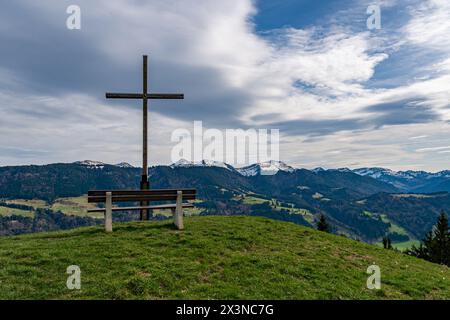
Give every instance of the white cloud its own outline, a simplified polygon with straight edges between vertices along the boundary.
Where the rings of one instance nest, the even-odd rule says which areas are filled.
[[[435,147],[421,148],[416,150],[416,152],[427,152],[440,151],[450,149],[450,146],[442,146],[440,147]]]
[[[135,70],[137,58],[143,53],[149,53],[151,76],[155,67],[159,72],[154,83],[181,88],[193,113],[208,126],[208,118],[229,125],[270,126],[273,122],[302,121],[360,121],[368,123],[359,128],[343,127],[309,143],[307,134],[284,133],[284,142],[289,148],[284,160],[306,165],[343,166],[353,163],[399,167],[408,165],[419,167],[421,162],[431,167],[445,166],[441,158],[426,158],[424,153],[414,151],[425,147],[410,148],[403,141],[447,143],[440,133],[448,133],[449,107],[450,60],[446,58],[429,64],[425,62],[419,66],[430,73],[428,77],[412,79],[402,86],[374,89],[368,85],[379,65],[390,58],[383,45],[396,42],[385,33],[379,36],[365,31],[354,31],[338,24],[326,29],[318,26],[306,29],[281,29],[264,36],[255,33],[251,19],[257,10],[251,0],[235,0],[219,1],[195,0],[103,1],[78,1],[82,11],[82,31],[67,35],[67,41],[78,41],[110,64],[121,65],[122,70]],[[35,155],[29,162],[70,161],[88,158],[110,162],[129,161],[137,165],[140,161],[140,112],[100,100],[88,94],[63,92],[57,95],[17,94],[24,91],[26,83],[19,73],[0,65],[0,148],[23,146],[22,154]],[[394,46],[398,51],[405,45],[418,46],[441,53],[450,52],[448,32],[450,28],[449,1],[431,0],[412,8],[411,19],[401,31],[403,38]],[[370,120],[382,116],[384,111],[366,109],[371,105],[418,99],[415,107],[430,111],[440,117],[439,125],[420,124],[392,126],[374,125]],[[168,113],[156,113],[151,107],[150,152],[153,162],[168,162],[170,154],[170,131],[181,126],[190,128],[190,122],[176,119]],[[49,28],[45,32],[59,32],[64,26],[64,9],[48,2],[31,8],[35,17]],[[2,163],[27,162],[16,155],[21,149],[0,157]],[[47,50],[58,61],[57,49],[65,43],[50,43],[37,49]],[[28,39],[30,48],[40,45],[36,39]],[[236,99],[223,102],[229,93],[238,95]],[[20,39],[29,37],[16,27]],[[88,52],[84,46],[74,55]],[[0,38],[2,34],[4,19],[0,26]],[[395,1],[388,1],[389,6],[395,5]]]
[[[421,45],[447,51],[450,50],[450,38],[448,35],[450,28],[450,2],[447,0],[427,0],[411,10],[411,14],[412,18],[409,22],[403,29],[405,35],[407,40],[415,44]]]

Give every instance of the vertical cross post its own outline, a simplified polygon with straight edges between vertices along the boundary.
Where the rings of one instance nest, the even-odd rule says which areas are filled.
[[[184,99],[184,94],[156,93],[148,93],[148,59],[147,55],[143,55],[143,88],[142,93],[111,93],[107,92],[105,96],[108,99],[143,99],[143,161],[142,174],[140,184],[140,190],[148,190],[150,186],[148,178],[148,131],[148,99]],[[149,214],[149,209],[141,209],[140,214],[140,220],[148,220]],[[144,202],[141,202],[141,206],[148,206],[148,201]]]
[[[141,190],[148,190],[150,186],[149,187],[148,174],[148,157],[147,159],[148,151],[148,134],[147,130],[148,126],[148,101],[147,97],[148,93],[148,78],[147,74],[148,66],[148,59],[146,54],[143,57],[143,164],[141,180],[140,187]],[[149,216],[148,209],[142,209],[140,212],[140,220],[148,220]],[[143,206],[147,206],[149,202],[143,202],[139,203]]]

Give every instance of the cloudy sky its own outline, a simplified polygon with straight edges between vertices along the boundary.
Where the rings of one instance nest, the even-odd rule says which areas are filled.
[[[150,90],[154,92],[183,92],[186,97],[184,101],[152,101],[150,108],[150,164],[170,163],[171,133],[176,128],[191,129],[195,120],[203,121],[203,127],[221,129],[280,128],[280,159],[296,167],[348,167],[379,166],[392,168],[436,171],[450,168],[450,2],[446,0],[387,0],[383,1],[347,0],[326,1],[320,0],[119,0],[23,1],[2,1],[0,18],[0,165],[39,164],[90,159],[113,163],[125,161],[139,166],[141,157],[141,103],[137,101],[107,101],[104,96],[105,91],[138,92],[141,88],[142,54],[149,54]],[[67,7],[73,3],[81,7],[81,30],[70,30],[66,28]],[[381,11],[381,29],[368,30],[366,21],[370,15],[366,12],[369,4],[379,4]]]

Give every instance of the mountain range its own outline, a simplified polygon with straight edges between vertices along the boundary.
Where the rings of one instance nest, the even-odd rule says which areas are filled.
[[[347,168],[329,169],[320,168],[309,170],[315,173],[323,171],[333,172],[331,171],[347,172],[351,172],[361,176],[367,176],[392,185],[400,192],[427,193],[447,191],[450,192],[450,170],[445,170],[438,172],[415,171],[411,170],[403,171],[394,171],[386,168],[376,167],[368,167],[352,169]],[[204,160],[196,162],[182,159],[170,165],[171,168],[180,167],[213,167],[224,168],[228,170],[237,172],[244,176],[271,175],[275,174],[279,171],[287,172],[291,173],[297,170],[307,170],[305,169],[299,169],[288,165],[281,161],[270,161],[252,164],[244,167],[236,168],[228,164],[222,162],[210,160]],[[83,165],[89,167],[102,167],[108,164],[102,162],[89,160],[73,162],[76,164]],[[134,168],[130,163],[122,162],[113,166],[125,168]]]
[[[432,227],[441,209],[450,212],[450,178],[446,172],[432,173],[408,171],[398,172],[377,168],[351,169],[296,169],[281,162],[274,161],[237,168],[222,163],[209,161],[194,162],[180,161],[168,166],[156,166],[149,169],[151,188],[196,187],[201,201],[196,205],[202,214],[235,215],[260,215],[310,226],[314,226],[319,214],[325,214],[333,226],[334,232],[369,242],[375,242],[387,235],[398,241],[421,239]],[[41,199],[51,202],[64,197],[76,197],[86,194],[89,189],[127,189],[139,187],[141,170],[126,163],[112,165],[94,161],[80,161],[75,163],[0,167],[0,199]]]
[[[405,171],[394,171],[386,168],[376,167],[371,167],[351,169],[347,168],[329,169],[319,168],[310,171],[317,173],[324,171],[328,171],[351,172],[361,176],[367,176],[392,185],[399,191],[404,192],[428,193],[433,192],[450,191],[450,170],[446,170],[434,173],[423,171],[415,171],[411,170]],[[299,170],[280,161],[270,161],[252,164],[248,166],[237,168],[225,163],[221,162],[204,160],[199,162],[194,162],[185,160],[181,160],[171,165],[171,167],[220,167],[235,171],[244,176],[271,175],[279,171],[288,172],[292,172]]]

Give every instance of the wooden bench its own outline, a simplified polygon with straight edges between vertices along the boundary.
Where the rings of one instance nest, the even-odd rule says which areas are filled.
[[[196,189],[155,189],[151,190],[94,190],[88,191],[88,203],[104,203],[106,208],[100,208],[88,209],[88,212],[105,212],[105,228],[106,232],[112,232],[112,211],[124,211],[148,209],[171,209],[173,216],[175,226],[180,230],[184,229],[183,221],[183,208],[193,207],[193,204],[185,202],[188,200],[196,200]],[[122,202],[153,202],[155,201],[177,201],[173,204],[164,204],[139,206],[119,207],[113,207],[113,203]]]

